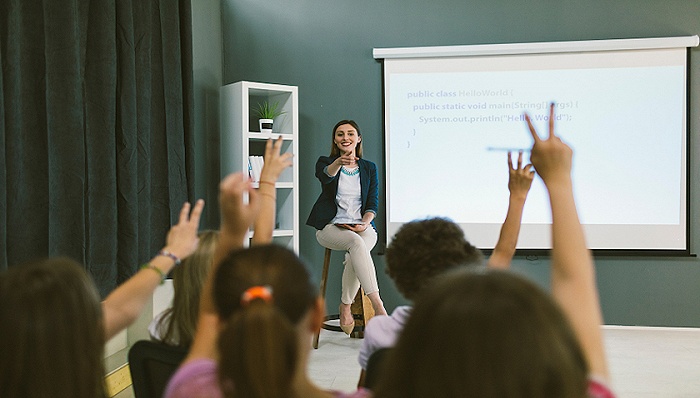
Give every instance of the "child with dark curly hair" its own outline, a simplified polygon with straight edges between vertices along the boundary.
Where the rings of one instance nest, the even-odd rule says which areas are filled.
[[[552,243],[549,293],[531,281],[512,272],[476,267],[463,267],[435,278],[414,301],[415,305],[395,345],[382,364],[381,376],[373,390],[375,398],[416,398],[430,396],[442,397],[521,398],[614,398],[616,394],[609,388],[609,374],[601,328],[603,321],[596,283],[595,266],[580,223],[574,198],[571,172],[573,150],[554,133],[555,106],[552,102],[548,121],[549,133],[541,138],[526,113],[524,117],[534,141],[531,154],[532,164],[547,189],[552,215],[551,233]]]
[[[474,266],[483,264],[483,253],[466,240],[463,230],[451,220],[437,217],[413,221],[405,224],[397,231],[386,251],[386,271],[395,283],[400,293],[407,299],[413,301],[421,291],[434,277],[459,266]],[[508,186],[510,193],[508,211],[497,243],[487,263],[490,268],[508,268],[515,252],[525,201],[534,177],[531,164],[523,165],[523,152],[519,153],[516,167],[514,167],[510,151],[508,157],[509,177]],[[393,346],[411,311],[411,306],[398,306],[389,316],[374,316],[367,325],[362,343],[358,360],[362,368],[359,385],[363,387],[368,358],[379,349]]]

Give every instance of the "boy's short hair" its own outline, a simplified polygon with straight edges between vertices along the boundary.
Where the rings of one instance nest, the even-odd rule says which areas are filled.
[[[438,217],[412,221],[403,225],[396,233],[386,251],[387,274],[393,279],[399,291],[406,298],[413,301],[425,284],[435,276],[440,274],[457,266],[470,266],[481,265],[483,261],[483,256],[480,250],[471,245],[466,239],[463,231],[459,226],[449,219]]]

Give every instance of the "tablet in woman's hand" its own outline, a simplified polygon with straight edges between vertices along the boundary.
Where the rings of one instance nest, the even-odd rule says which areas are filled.
[[[335,223],[334,225],[337,227],[347,229],[352,229],[353,226],[361,225],[364,223],[360,222],[349,222],[345,223]]]

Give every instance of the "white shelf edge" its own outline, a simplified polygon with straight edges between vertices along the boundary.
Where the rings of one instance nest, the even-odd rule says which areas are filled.
[[[253,95],[257,95],[282,94],[292,93],[297,91],[297,87],[293,86],[282,85],[273,83],[256,82],[246,81],[240,81],[239,83],[243,84]]]
[[[259,140],[276,139],[281,135],[283,140],[290,140],[290,141],[294,139],[292,134],[276,133],[267,134],[263,134],[259,132],[248,132],[248,138],[250,139]]]

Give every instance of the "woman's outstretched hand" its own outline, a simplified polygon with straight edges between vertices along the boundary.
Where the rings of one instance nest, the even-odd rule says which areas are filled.
[[[360,158],[356,156],[352,153],[342,153],[338,158],[334,160],[334,162],[337,166],[339,168],[342,166],[352,166],[356,164],[358,159]]]

